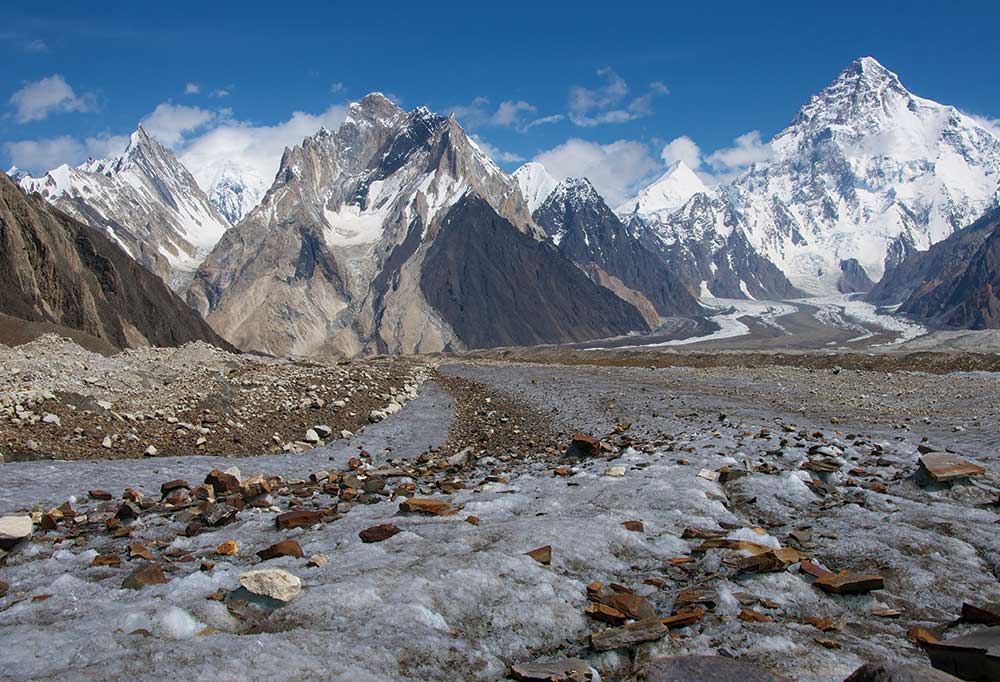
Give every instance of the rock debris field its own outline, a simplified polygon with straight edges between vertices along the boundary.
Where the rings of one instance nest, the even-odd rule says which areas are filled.
[[[999,679],[1000,477],[997,470],[999,378],[989,373],[938,374],[787,367],[594,367],[425,358],[303,364],[222,353],[203,345],[99,357],[53,337],[2,350],[0,494],[0,680],[247,680],[920,680]]]

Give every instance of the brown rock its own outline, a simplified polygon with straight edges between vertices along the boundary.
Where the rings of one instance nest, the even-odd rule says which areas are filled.
[[[451,512],[451,505],[445,501],[428,498],[410,498],[400,503],[399,508],[400,512],[415,513],[419,513],[438,516]]]
[[[298,542],[294,540],[284,540],[273,545],[263,550],[257,551],[257,556],[263,561],[265,561],[284,556],[289,556],[297,558],[301,558],[305,555]]]
[[[921,471],[932,480],[936,482],[948,482],[985,474],[985,468],[976,464],[961,459],[950,454],[933,452],[922,455],[919,460]]]
[[[91,499],[99,501],[107,501],[113,499],[113,496],[110,492],[101,490],[88,490],[88,495]]]
[[[620,627],[610,628],[591,635],[591,647],[598,651],[607,651],[661,639],[668,632],[668,628],[657,618],[652,618],[631,623]]]
[[[278,515],[275,520],[277,529],[289,529],[301,527],[309,527],[321,522],[323,515],[321,511],[311,511],[302,510],[286,512]]]
[[[165,584],[169,582],[160,566],[154,563],[148,563],[140,566],[133,571],[123,582],[123,589],[130,589],[139,590],[148,585]]]
[[[642,522],[637,520],[630,521],[625,521],[622,525],[628,530],[633,532],[644,533],[644,526]]]
[[[469,516],[464,520],[468,523],[472,525],[477,526],[480,524],[480,520],[478,517],[474,516]]]
[[[5,597],[9,589],[9,584],[1,580],[0,581],[0,598]]]
[[[153,563],[154,558],[150,550],[143,544],[139,543],[136,543],[128,546],[129,558],[132,559],[140,558]]]
[[[592,603],[587,605],[585,612],[586,615],[600,621],[613,625],[623,625],[628,619],[627,615],[618,610],[608,605],[597,603]]]
[[[967,602],[963,604],[961,614],[961,620],[965,622],[996,626],[1000,624],[1000,603],[981,604],[975,605]]]
[[[161,492],[161,496],[165,497],[170,493],[177,490],[189,490],[191,486],[184,479],[176,479],[162,484],[160,490]]]
[[[236,541],[228,540],[218,545],[216,549],[216,553],[223,556],[235,556],[239,551],[239,545]]]
[[[92,560],[91,567],[116,567],[121,565],[121,558],[117,555],[98,555]]]
[[[232,474],[228,474],[220,470],[216,469],[206,475],[205,484],[211,487],[216,495],[234,493],[240,492],[241,488],[240,482],[238,478]]]
[[[811,617],[806,619],[806,622],[823,632],[831,631],[840,629],[833,619],[826,617]]]
[[[835,575],[831,572],[810,560],[801,560],[800,567],[803,572],[816,578],[821,578],[825,576],[830,576]]]
[[[816,579],[812,585],[828,593],[841,594],[860,594],[884,588],[884,578],[877,575],[854,574],[846,571],[842,571],[836,574],[826,575]]]
[[[552,549],[550,545],[546,545],[525,553],[537,562],[544,565],[551,565]]]
[[[773,618],[767,615],[748,608],[742,608],[738,616],[739,620],[746,622],[764,623],[773,622]]]
[[[359,534],[360,539],[365,543],[374,543],[381,542],[388,539],[401,532],[399,528],[391,523],[387,523],[374,526],[361,531]]]
[[[513,679],[536,682],[590,682],[594,679],[591,667],[585,662],[579,659],[568,659],[561,659],[541,660],[525,664],[519,664],[512,667]]]
[[[569,449],[566,455],[580,457],[597,457],[600,453],[600,442],[598,439],[586,434],[578,433],[572,437]]]
[[[955,638],[927,644],[925,650],[933,666],[940,670],[965,680],[1000,680],[1000,627],[990,627]]]
[[[915,626],[908,629],[906,635],[908,640],[919,646],[926,646],[938,642],[939,638],[932,632],[922,627]]]
[[[626,615],[630,620],[642,620],[657,617],[656,609],[648,599],[630,592],[602,590],[595,592],[588,592],[589,598],[598,603],[606,605]]]
[[[700,607],[681,609],[668,617],[660,619],[662,624],[669,628],[677,628],[686,627],[698,623],[703,617],[705,613],[705,609]]]

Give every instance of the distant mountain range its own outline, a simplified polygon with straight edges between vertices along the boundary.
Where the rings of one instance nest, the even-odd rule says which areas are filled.
[[[284,154],[274,181],[258,177],[236,158],[219,166],[206,193],[173,154],[139,127],[120,156],[55,169],[39,179],[11,170],[20,186],[107,235],[119,248],[172,286],[222,335],[242,348],[277,354],[423,352],[509,344],[555,343],[649,331],[671,316],[699,315],[699,297],[782,299],[836,292],[869,292],[872,301],[902,305],[899,311],[948,326],[995,326],[994,247],[983,222],[958,233],[1000,203],[1000,141],[991,127],[957,110],[908,93],[896,75],[868,56],[853,63],[803,106],[790,125],[761,148],[757,161],[727,184],[715,184],[711,176],[678,162],[614,211],[586,178],[553,178],[541,164],[529,163],[508,176],[466,135],[457,121],[420,108],[406,112],[376,92],[351,106],[346,121],[335,131],[321,129]]]

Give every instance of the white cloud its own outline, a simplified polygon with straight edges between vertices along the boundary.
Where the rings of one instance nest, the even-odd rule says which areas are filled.
[[[501,150],[482,138],[476,135],[470,136],[480,148],[485,153],[494,161],[498,163],[517,163],[525,160],[523,157],[514,153]]]
[[[80,112],[93,111],[97,108],[96,97],[88,92],[78,96],[73,89],[60,75],[57,74],[28,84],[13,94],[9,100],[15,109],[15,118],[19,124],[44,119],[53,111],[76,111]]]
[[[962,112],[997,138],[1000,139],[1000,119]]]
[[[770,159],[773,155],[773,149],[769,143],[762,142],[760,132],[755,130],[744,134],[736,138],[734,146],[717,150],[705,158],[706,163],[712,168],[718,182],[728,182],[745,169],[755,163],[761,163]]]
[[[201,89],[200,85],[196,83],[190,82],[185,85],[185,94],[196,94],[200,93]]]
[[[610,123],[621,123],[652,115],[652,100],[657,96],[667,94],[668,90],[664,83],[657,81],[650,84],[648,92],[638,97],[628,100],[629,88],[625,80],[608,66],[597,71],[597,75],[605,81],[603,85],[595,90],[580,86],[571,87],[569,98],[569,118],[575,125],[589,127]]]
[[[343,91],[345,87],[342,82],[336,82],[331,84],[330,89],[330,94],[337,94]]]
[[[448,113],[454,114],[461,124],[469,130],[485,127],[512,127],[523,129],[530,127],[531,123],[526,123],[526,116],[537,112],[537,107],[523,100],[504,100],[494,110],[487,97],[477,97],[469,105],[458,105],[451,108]]]
[[[114,136],[106,133],[93,137],[89,137],[82,141],[69,136],[32,140],[24,140],[4,144],[4,150],[11,160],[12,164],[36,176],[40,176],[58,166],[64,164],[77,165],[91,158],[102,158],[121,153],[128,143],[128,136]]]
[[[525,129],[529,129],[537,126],[555,123],[563,120],[565,116],[561,114],[556,114],[538,118],[531,121],[525,125]]]
[[[684,162],[687,166],[693,170],[699,169],[701,162],[701,151],[698,145],[688,136],[681,136],[673,140],[665,145],[661,153],[661,157],[670,167],[680,161]]]
[[[603,145],[579,139],[571,139],[561,145],[538,155],[533,160],[545,166],[549,173],[560,180],[569,177],[586,177],[611,205],[616,205],[629,196],[659,165],[649,152],[647,146],[637,141],[623,140]]]
[[[148,133],[167,146],[174,147],[180,144],[187,135],[204,127],[218,117],[220,113],[194,106],[176,105],[169,103],[161,103],[148,115],[142,119],[142,123]]]
[[[231,86],[227,88],[221,88],[213,90],[210,94],[211,97],[220,98],[228,97],[231,93]]]
[[[304,138],[315,133],[322,127],[335,130],[346,118],[347,106],[336,105],[319,114],[294,112],[288,120],[271,126],[259,125],[233,120],[227,120],[209,130],[186,141],[178,150],[179,158],[191,172],[204,190],[210,187],[222,169],[229,165],[257,175],[269,184],[277,172],[284,148],[301,144]]]

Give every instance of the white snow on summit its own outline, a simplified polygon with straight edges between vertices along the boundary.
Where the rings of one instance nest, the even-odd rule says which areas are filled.
[[[512,176],[517,183],[527,203],[529,212],[533,213],[541,205],[557,186],[558,182],[545,168],[542,164],[535,162],[527,162],[514,172]]]
[[[645,218],[660,216],[664,217],[679,209],[695,194],[707,192],[708,188],[696,174],[682,161],[678,161],[674,166],[647,187],[640,191],[638,195],[618,206],[615,212],[624,217],[635,215]]]

